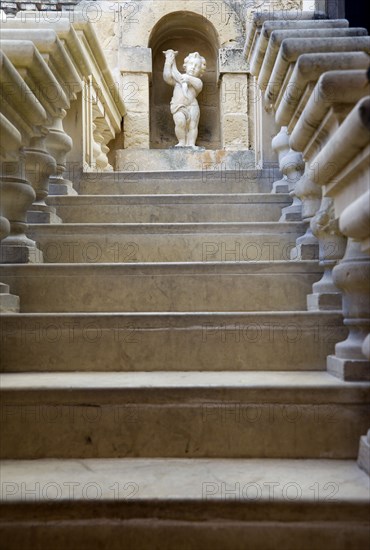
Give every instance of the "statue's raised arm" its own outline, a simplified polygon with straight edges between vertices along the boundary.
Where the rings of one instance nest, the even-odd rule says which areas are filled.
[[[178,52],[170,49],[163,52],[166,58],[163,74],[164,81],[175,88],[173,94],[170,107],[175,123],[175,134],[179,141],[176,146],[182,147],[186,146],[190,146],[194,147],[197,138],[200,113],[198,102],[196,98],[203,88],[203,81],[198,77],[202,76],[206,68],[206,60],[197,52],[191,53],[185,58],[184,63],[185,74],[181,74],[177,68],[175,59]]]
[[[178,71],[175,58],[179,52],[171,49],[162,52],[166,55],[166,59],[164,68],[163,75],[165,82],[173,86],[177,83],[181,84],[181,73]]]

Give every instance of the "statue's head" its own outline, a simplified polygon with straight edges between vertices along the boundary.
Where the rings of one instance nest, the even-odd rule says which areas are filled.
[[[206,62],[205,58],[201,56],[198,52],[193,52],[195,53],[191,53],[185,58],[183,66],[187,74],[191,76],[200,77],[202,76],[206,69]]]

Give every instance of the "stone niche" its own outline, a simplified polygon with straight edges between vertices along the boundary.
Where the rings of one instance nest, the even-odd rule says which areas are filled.
[[[228,1],[222,0],[207,2],[200,0],[147,0],[135,3],[136,11],[128,17],[125,8],[126,4],[119,4],[124,15],[116,18],[116,23],[112,30],[115,40],[104,42],[104,49],[109,45],[109,57],[112,61],[119,36],[115,70],[120,74],[122,94],[126,110],[123,125],[123,148],[117,148],[115,155],[115,169],[123,171],[133,166],[137,170],[161,170],[177,168],[188,169],[202,169],[205,163],[213,163],[233,169],[250,163],[254,153],[250,149],[250,137],[248,113],[248,67],[242,54],[245,32],[243,19]],[[174,88],[164,82],[163,77],[165,58],[163,52],[170,49],[178,51],[176,62],[178,70],[183,73],[183,60],[189,53],[197,51],[206,59],[207,68],[202,77],[203,89],[197,98],[200,108],[200,119],[196,144],[201,147],[198,151],[173,150],[173,146],[177,143],[173,118],[169,108]],[[97,26],[102,37],[107,27],[102,19]]]
[[[202,77],[203,83],[203,89],[197,98],[200,106],[200,118],[197,145],[210,149],[221,149],[220,120],[220,94],[218,74],[218,52],[219,46],[217,37],[213,27],[206,18],[194,13],[180,11],[165,16],[155,25],[150,36],[149,45],[152,51],[152,79],[149,92],[150,96],[150,148],[157,149],[166,149],[177,143],[174,131],[174,123],[169,106],[173,91],[172,87],[165,83],[163,79],[163,70],[165,58],[162,52],[168,49],[173,49],[179,52],[176,58],[177,67],[180,72],[184,72],[183,67],[184,58],[191,52],[198,52],[207,60],[207,69]]]

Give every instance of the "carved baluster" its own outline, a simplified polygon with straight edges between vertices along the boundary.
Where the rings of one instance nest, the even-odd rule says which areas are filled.
[[[315,310],[342,309],[342,295],[338,287],[334,284],[333,277],[333,269],[339,260],[341,260],[345,251],[347,239],[339,230],[339,222],[335,217],[333,200],[328,197],[323,197],[319,211],[316,214],[312,219],[310,224],[312,232],[319,241],[319,257],[320,263],[324,268],[324,273],[322,278],[317,282],[313,284],[313,293],[307,296],[307,300],[308,310]]]
[[[370,261],[369,255],[361,249],[361,243],[349,237],[345,256],[333,270],[333,277],[334,283],[343,293],[343,303],[344,323],[349,329],[348,338],[335,346],[335,355],[328,356],[327,363],[328,371],[334,375],[347,380],[370,379],[370,366],[369,361],[365,359],[362,348],[370,330],[370,303],[369,299]]]
[[[49,190],[50,194],[57,195],[76,195],[77,193],[73,187],[72,182],[64,178],[64,174],[66,170],[67,164],[66,158],[68,153],[72,148],[73,142],[70,136],[65,133],[63,126],[63,120],[66,115],[66,111],[64,109],[60,109],[59,116],[54,118],[53,124],[48,127],[49,132],[46,138],[46,147],[48,151],[54,158],[56,162],[56,174],[50,176],[49,183],[50,183]]]

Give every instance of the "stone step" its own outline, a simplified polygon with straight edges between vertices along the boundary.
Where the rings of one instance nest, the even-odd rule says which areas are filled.
[[[217,370],[240,371],[283,371],[326,370],[326,356],[334,353],[334,344],[346,339],[348,333],[340,314],[333,312],[301,312],[234,313],[184,313],[48,314],[34,314],[2,315],[0,320],[2,337],[2,370],[9,372],[46,371],[156,371],[168,370],[201,371]]]
[[[337,460],[169,459],[110,459],[56,460],[46,459],[33,461],[5,461],[1,463],[3,483],[0,530],[1,538],[7,550],[43,550],[47,548],[81,550],[108,548],[112,550],[126,550],[176,550],[224,549],[245,550],[247,545],[255,550],[298,549],[355,550],[368,548],[370,543],[368,506],[369,478],[351,460]]]
[[[80,195],[76,196],[48,196],[48,204],[56,207],[57,213],[65,223],[144,223],[215,222],[249,222],[278,221],[281,216],[281,209],[291,204],[292,200],[288,194],[265,194],[261,193],[245,194],[222,194],[206,195],[202,194],[172,195],[142,195],[120,196],[111,195],[99,196]]]
[[[34,225],[29,227],[28,236],[37,242],[46,263],[149,262],[254,261],[290,260],[290,251],[296,246],[296,239],[305,232],[306,225],[302,223],[264,223],[153,224],[68,224]]]
[[[61,372],[47,373],[7,373],[0,376],[3,419],[2,432],[1,459],[67,458],[184,457],[262,458],[356,458],[360,436],[368,430],[370,384],[363,382],[345,382],[325,372],[174,372],[156,372],[102,373]]]
[[[261,170],[249,169],[241,169],[236,171],[228,170],[216,170],[205,167],[203,171],[138,172],[124,172],[102,173],[96,172],[84,173],[76,187],[81,195],[113,195],[146,194],[171,194],[208,193],[212,194],[229,193],[267,193],[271,191],[273,182],[281,178],[280,172],[274,167]],[[74,182],[76,177],[72,177]]]
[[[20,297],[22,312],[114,312],[137,311],[267,311],[292,311],[306,309],[306,296],[311,293],[313,283],[320,279],[323,271],[316,261],[276,261],[272,262],[195,262],[181,263],[53,264],[12,264],[0,265],[0,280],[11,287],[13,292]]]

